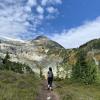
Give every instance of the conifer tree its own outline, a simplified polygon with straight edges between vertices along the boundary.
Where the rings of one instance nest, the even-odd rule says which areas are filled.
[[[6,55],[3,61],[4,64],[6,64],[10,58],[10,56],[8,52],[6,52]]]
[[[5,58],[3,60],[4,65],[4,69],[7,69],[8,70],[10,66],[9,67],[9,62],[10,56],[8,52],[6,52]]]
[[[73,67],[72,72],[72,78],[76,80],[80,81],[87,84],[91,84],[91,83],[95,82],[96,78],[96,73],[97,75],[96,68],[95,64],[93,60],[92,61],[88,61],[87,63],[86,58],[86,54],[84,50],[80,50],[78,53],[78,57],[76,65]]]

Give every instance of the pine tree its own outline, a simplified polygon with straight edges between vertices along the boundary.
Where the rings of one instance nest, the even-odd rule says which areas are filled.
[[[81,80],[79,79],[83,78],[83,74],[86,74],[84,73],[86,64],[85,59],[85,51],[84,53],[81,49],[77,54],[77,61],[75,66],[73,66],[72,71],[72,77],[78,80]]]
[[[97,77],[97,67],[94,60],[92,59],[88,60],[88,62],[87,67],[88,65],[87,73],[86,82],[89,84],[94,83],[96,81]]]
[[[10,58],[9,54],[10,53],[6,52],[6,55],[4,59],[3,58],[3,63],[6,64]]]
[[[4,69],[7,69],[8,70],[10,66],[9,67],[9,62],[10,56],[8,52],[6,52],[6,55],[4,59],[3,58]]]
[[[89,60],[87,63],[86,58],[86,54],[84,50],[80,50],[78,53],[78,57],[76,65],[73,67],[72,72],[72,78],[76,80],[80,81],[87,84],[91,84],[91,83],[95,82],[96,78],[96,72],[97,74],[96,69],[96,67],[94,62],[93,61],[93,60],[89,62]]]

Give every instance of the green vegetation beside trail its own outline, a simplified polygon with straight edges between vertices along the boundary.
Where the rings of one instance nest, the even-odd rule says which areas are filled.
[[[80,83],[74,83],[70,81],[66,80],[64,81],[57,82],[57,83],[59,86],[59,88],[56,88],[56,90],[60,96],[60,100],[100,100],[100,84],[85,85]]]
[[[80,50],[77,55],[78,55],[78,59],[75,66],[72,68],[72,79],[76,80],[74,81],[82,82],[86,84],[90,84],[94,83],[97,79],[97,68],[94,61],[92,60],[94,59],[88,59],[90,60],[86,61],[86,54],[84,50]]]
[[[60,100],[100,100],[100,72],[99,65],[96,65],[95,61],[96,62],[93,58],[94,58],[94,56],[86,58],[88,57],[86,56],[88,56],[86,51],[84,50],[86,49],[79,49],[76,54],[77,59],[75,64],[72,67],[72,71],[71,78],[69,79],[67,78],[62,80],[58,80],[58,82],[56,79],[57,88],[55,90],[60,96]]]
[[[37,96],[38,86],[40,85],[40,81],[39,77],[34,74],[21,74],[10,71],[0,71],[0,100],[35,100],[36,94]]]
[[[10,58],[8,51],[4,59],[0,58],[0,100],[35,100],[36,96],[37,96],[38,88],[40,85],[40,81],[39,76],[34,73],[30,67],[24,64],[23,64],[16,62],[12,62],[9,60]]]

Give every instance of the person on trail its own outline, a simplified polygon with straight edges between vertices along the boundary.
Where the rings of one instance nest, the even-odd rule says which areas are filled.
[[[48,76],[47,80],[48,78],[48,91],[49,89],[52,90],[52,88],[53,76],[52,68],[50,67],[49,66]]]

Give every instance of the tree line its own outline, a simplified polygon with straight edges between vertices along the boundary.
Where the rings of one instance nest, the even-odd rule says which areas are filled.
[[[2,60],[2,63],[0,63],[0,70],[7,70],[14,71],[14,72],[23,74],[24,73],[33,73],[32,69],[27,65],[16,62],[11,62],[10,60],[10,56],[8,52],[7,52],[5,56]]]
[[[74,79],[76,81],[81,82],[87,84],[91,84],[95,82],[97,78],[97,67],[94,60],[92,59],[94,58],[91,58],[87,60],[86,57],[87,59],[87,54],[84,49],[81,49],[77,54],[77,61],[75,65],[73,66],[72,71],[72,79]]]

